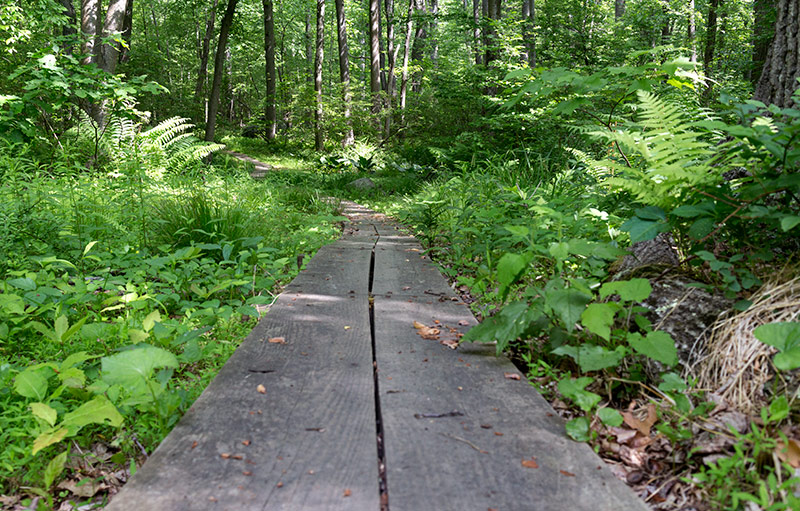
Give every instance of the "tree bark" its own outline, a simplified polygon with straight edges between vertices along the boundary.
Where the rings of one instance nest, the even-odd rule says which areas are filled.
[[[717,10],[719,6],[720,0],[710,0],[709,4],[708,15],[706,26],[706,36],[703,60],[706,76],[711,78],[713,71],[713,62],[715,53],[717,24]]]
[[[98,34],[100,30],[99,18],[100,0],[82,0],[81,5],[81,30],[84,41],[82,48],[82,52],[84,56],[83,64],[97,63],[97,54],[96,49],[98,45]]]
[[[393,0],[385,0],[384,4],[387,32],[387,58],[388,62],[387,79],[387,113],[385,117],[384,130],[384,140],[390,136],[392,120],[393,101],[396,94],[396,80],[395,73],[397,56],[399,47],[395,47],[395,31],[394,8]]]
[[[210,43],[213,36],[214,30],[216,11],[219,0],[213,0],[213,3],[209,11],[206,22],[206,29],[202,43],[202,47],[200,53],[200,64],[195,89],[195,98],[199,103],[203,95],[203,90],[206,85],[208,61],[210,50]]]
[[[324,142],[322,130],[323,107],[322,96],[323,63],[324,53],[324,30],[325,0],[316,0],[316,48],[314,66],[314,84],[316,101],[314,131],[315,131],[315,147],[316,151],[322,151],[324,148]]]
[[[408,18],[407,22],[404,48],[403,63],[401,81],[400,97],[401,123],[405,127],[405,115],[408,83],[409,77],[409,63],[412,44],[411,42],[413,31],[413,13],[415,4],[415,0],[409,0]]]
[[[472,39],[476,65],[481,65],[483,62],[483,41],[481,31],[482,13],[481,4],[482,4],[481,0],[473,0],[472,11],[474,27],[473,30]]]
[[[262,0],[264,15],[265,51],[266,104],[265,106],[266,124],[266,133],[268,141],[276,138],[277,130],[277,121],[276,100],[277,84],[275,62],[275,35],[273,5],[273,0]]]
[[[134,0],[127,0],[125,11],[122,34],[122,37],[125,42],[125,47],[123,47],[119,57],[119,62],[121,63],[129,61],[130,57],[130,50],[132,42],[133,9]]]
[[[127,4],[127,0],[110,0],[106,13],[102,34],[104,39],[115,35],[121,36],[123,29]],[[102,69],[110,74],[114,74],[117,65],[119,61],[120,51],[120,47],[119,43],[103,43],[100,49],[100,53],[99,64]]]
[[[487,65],[497,58],[496,39],[496,31],[492,22],[499,20],[501,11],[501,0],[488,0],[488,26],[486,35],[487,43],[485,62]]]
[[[342,141],[344,147],[351,146],[354,142],[354,135],[352,126],[351,111],[350,77],[349,66],[349,51],[347,42],[346,19],[343,0],[335,0],[335,5],[337,20],[337,31],[340,80],[342,85],[344,108],[343,113],[347,127],[345,135]]]
[[[430,38],[431,42],[431,60],[435,68],[438,67],[439,50],[438,35],[437,33],[438,29],[438,19],[439,7],[438,0],[429,0],[430,4],[430,8],[429,11],[432,17],[430,26],[431,30]]]
[[[524,51],[522,56],[523,62],[527,63],[530,68],[534,68],[536,64],[535,29],[535,0],[522,0],[522,23]]]
[[[689,13],[687,33],[687,38],[689,42],[691,51],[690,58],[690,62],[697,62],[696,33],[696,21],[695,0],[689,0],[688,5]]]
[[[415,62],[421,64],[424,58],[424,51],[428,37],[427,22],[421,19],[417,25],[411,52],[411,59]],[[419,94],[421,87],[423,75],[423,69],[420,65],[420,70],[414,73],[412,80],[412,89]],[[416,0],[415,4],[415,8],[418,13],[424,14],[427,12],[425,4],[425,0]]]
[[[800,78],[800,0],[777,0],[775,35],[768,52],[764,66],[753,98],[766,104],[774,104],[780,107],[793,107],[796,103],[792,98],[793,93],[798,90],[798,78]]]
[[[77,34],[76,23],[77,23],[76,14],[72,0],[60,0],[60,4],[65,8],[63,13],[67,18],[67,23],[62,28],[62,36],[72,41],[73,38],[69,36],[74,36]],[[65,53],[72,55],[73,49],[71,41],[65,48]]]
[[[615,0],[614,8],[615,16],[615,21],[618,21],[624,16],[626,7],[625,0]]]
[[[211,93],[210,94],[208,108],[208,118],[206,123],[205,140],[210,142],[214,140],[217,114],[219,110],[220,96],[225,63],[225,59],[229,34],[238,0],[228,0],[227,6],[221,22],[220,29],[215,58]]]
[[[750,75],[750,79],[754,86],[758,85],[759,80],[766,60],[770,45],[774,37],[774,32],[776,17],[776,5],[774,1],[770,0],[754,0],[754,11],[753,42],[752,64]]]
[[[381,89],[380,70],[380,28],[379,24],[380,20],[380,0],[369,0],[369,23],[370,65],[370,90],[372,98],[372,113],[376,114],[380,111],[381,107],[380,93]]]

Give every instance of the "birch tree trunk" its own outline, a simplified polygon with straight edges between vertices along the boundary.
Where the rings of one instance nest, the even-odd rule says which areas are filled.
[[[316,151],[322,151],[324,148],[324,142],[322,130],[323,107],[322,98],[323,63],[324,53],[324,30],[325,0],[316,0],[316,48],[314,66],[314,82],[316,102],[314,127],[315,135],[315,147]]]
[[[349,51],[347,42],[346,19],[343,0],[335,0],[335,5],[337,20],[337,31],[340,80],[342,85],[344,108],[343,113],[347,127],[345,135],[342,141],[344,147],[351,146],[354,142],[354,135],[352,126],[351,111],[350,75],[349,68]]]
[[[83,64],[97,63],[97,54],[96,49],[98,41],[98,34],[100,30],[99,18],[100,0],[82,0],[81,5],[81,30],[84,41],[82,48],[82,52],[84,56]]]
[[[370,55],[370,90],[372,98],[372,113],[377,114],[381,108],[380,91],[381,93],[381,82],[380,73],[381,69],[380,62],[380,0],[369,0],[369,33]]]
[[[405,117],[407,93],[409,74],[409,64],[411,49],[412,45],[411,45],[413,30],[413,15],[415,0],[409,0],[408,19],[406,29],[404,48],[403,63],[401,81],[400,99],[401,119],[401,123],[405,128]]]

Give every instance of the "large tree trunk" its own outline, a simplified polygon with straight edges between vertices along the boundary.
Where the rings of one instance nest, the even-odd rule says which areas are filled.
[[[324,30],[325,0],[316,0],[316,48],[314,66],[314,84],[316,101],[314,131],[315,131],[315,149],[321,152],[324,148],[324,142],[322,130],[323,105],[322,100],[322,87],[323,69],[324,47]]]
[[[706,36],[703,60],[706,76],[711,77],[712,75],[712,67],[715,53],[717,25],[717,12],[720,0],[710,0],[708,10],[708,14],[706,26]]]
[[[435,68],[438,66],[439,50],[438,33],[438,21],[439,7],[438,0],[429,0],[430,4],[431,22],[430,26],[431,32],[430,36],[431,44],[431,60]]]
[[[380,68],[380,0],[369,0],[369,18],[370,70],[370,90],[372,98],[372,113],[377,114],[380,110],[381,106],[380,93],[381,89]]]
[[[205,140],[210,142],[214,140],[217,114],[219,110],[220,96],[225,63],[225,59],[229,34],[238,0],[228,0],[227,7],[221,22],[218,42],[216,51],[212,84],[208,107],[208,118],[206,123]]]
[[[413,31],[413,13],[415,4],[415,0],[409,0],[408,18],[406,26],[406,30],[404,47],[403,62],[401,81],[400,97],[401,123],[405,128],[405,115],[408,83],[409,77],[409,63],[412,44],[411,43]]]
[[[697,60],[696,37],[696,19],[695,0],[689,0],[688,6],[689,12],[687,35],[691,50],[690,61],[695,63]]]
[[[769,49],[763,69],[753,98],[768,104],[774,104],[780,107],[792,107],[795,103],[791,96],[798,88],[798,78],[800,78],[800,0],[777,0],[775,34],[772,44]]]
[[[387,79],[387,113],[385,117],[384,132],[384,140],[390,136],[392,119],[393,100],[396,93],[396,80],[395,75],[396,61],[398,54],[398,48],[395,47],[395,34],[394,11],[393,0],[385,0],[384,4],[387,30],[387,58],[388,62]]]
[[[483,41],[481,31],[482,14],[481,9],[481,0],[473,0],[473,21],[474,25],[472,37],[473,47],[475,58],[475,64],[480,66],[483,62]]]
[[[615,0],[614,9],[615,7],[615,21],[619,21],[624,15],[626,6],[625,4],[625,0]]]
[[[127,4],[127,0],[110,0],[106,13],[102,34],[104,39],[115,35],[120,36],[123,31],[126,10]],[[102,69],[110,74],[114,74],[117,65],[119,61],[120,47],[119,43],[106,44],[101,45],[100,52],[99,64]]]
[[[214,30],[216,11],[219,0],[213,0],[213,3],[209,11],[206,22],[206,28],[199,56],[200,58],[200,64],[195,87],[195,98],[199,103],[202,99],[207,77],[208,60],[210,51],[210,45]]]
[[[267,136],[268,141],[276,138],[277,123],[276,100],[277,84],[275,62],[275,36],[273,6],[273,0],[262,0],[264,15],[265,49],[266,104],[265,108]]]
[[[411,52],[411,59],[416,63],[421,64],[424,58],[424,50],[426,46],[426,42],[428,37],[427,25],[426,21],[420,20],[417,25]],[[419,94],[421,87],[423,76],[423,70],[421,65],[420,70],[414,73],[412,80],[412,89]],[[425,4],[425,0],[416,0],[415,7],[419,14],[426,14],[427,10]]]
[[[351,111],[350,77],[349,66],[349,53],[347,41],[346,20],[343,0],[335,0],[335,4],[337,20],[337,31],[340,79],[342,85],[344,108],[344,116],[347,127],[345,135],[342,141],[344,147],[351,146],[354,142],[354,135],[352,126]]]
[[[775,2],[771,0],[755,0],[753,5],[754,9],[753,44],[752,64],[750,74],[750,79],[753,85],[758,85],[771,43],[775,35],[776,7]]]
[[[130,51],[132,42],[133,10],[134,0],[127,0],[124,17],[122,38],[125,42],[125,46],[120,53],[119,60],[120,63],[127,62],[130,58]]]
[[[60,4],[65,8],[63,13],[67,18],[67,23],[62,28],[62,34],[65,38],[69,37],[70,40],[74,39],[69,36],[74,36],[77,34],[76,23],[77,22],[75,9],[72,0],[60,0]],[[72,42],[70,42],[64,51],[68,54],[72,54],[73,50]]]
[[[524,51],[522,55],[523,62],[527,63],[530,68],[534,68],[536,64],[535,29],[535,0],[522,0],[522,32],[524,47]]]
[[[100,31],[99,13],[100,11],[100,0],[82,0],[81,5],[81,30],[84,41],[82,48],[82,52],[84,56],[83,64],[97,63],[97,55],[98,35]]]
[[[487,39],[487,45],[485,58],[485,62],[487,65],[497,58],[496,39],[496,30],[492,22],[499,20],[501,11],[501,0],[488,0],[488,25],[486,37]]]

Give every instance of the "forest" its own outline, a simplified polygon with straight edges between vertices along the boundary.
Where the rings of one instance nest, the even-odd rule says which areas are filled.
[[[569,437],[590,444],[653,510],[800,510],[800,130],[800,0],[164,0],[5,0],[0,7],[0,510],[81,510],[102,508],[165,437],[281,291],[320,247],[341,236],[341,200],[352,200],[392,216],[411,229],[481,323],[462,340],[495,344],[498,356],[509,356],[564,419]],[[265,163],[264,173],[236,156],[243,154]]]

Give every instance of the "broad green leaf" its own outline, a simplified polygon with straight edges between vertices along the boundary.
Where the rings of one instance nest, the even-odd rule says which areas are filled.
[[[161,314],[157,309],[148,314],[145,318],[142,323],[145,332],[150,332],[154,327],[156,322],[161,322]]]
[[[621,301],[634,302],[640,302],[649,297],[652,291],[652,287],[648,279],[640,278],[637,278],[626,281],[614,281],[603,284],[599,292],[600,298],[605,298],[613,294],[619,294]]]
[[[530,230],[527,226],[511,225],[505,225],[504,228],[512,234],[519,237],[523,238],[527,238],[530,234]]]
[[[34,455],[41,450],[62,440],[68,436],[68,430],[65,426],[60,428],[48,430],[39,435],[34,441],[32,449],[32,454]]]
[[[56,320],[54,326],[55,335],[58,340],[63,342],[65,340],[64,336],[69,328],[68,318],[64,315],[60,315]]]
[[[153,372],[156,368],[169,367],[174,368],[178,366],[178,362],[174,354],[160,348],[148,345],[125,351],[108,357],[104,357],[101,361],[102,373],[102,379],[110,385],[119,384],[132,392],[144,390],[146,381],[152,377]]]
[[[607,341],[610,340],[611,328],[613,324],[615,316],[620,307],[618,304],[612,302],[608,303],[595,303],[589,304],[587,308],[581,313],[581,322],[583,326],[591,332],[599,336]]]
[[[654,221],[644,220],[638,217],[633,217],[624,223],[620,228],[624,231],[628,232],[632,243],[654,239],[659,233],[666,232],[669,228],[668,224],[662,220]]]
[[[709,208],[704,205],[684,205],[677,208],[671,212],[671,214],[682,218],[694,218],[700,216],[707,215],[710,213]]]
[[[753,330],[754,336],[759,340],[764,343],[774,347],[781,351],[785,351],[800,344],[800,322],[775,322],[759,326]]]
[[[800,224],[800,216],[787,216],[781,219],[781,227],[784,232],[788,231]]]
[[[527,303],[519,301],[508,304],[496,315],[487,319],[467,332],[462,340],[466,342],[490,342],[497,341],[497,353],[501,354],[509,342],[516,340],[540,314],[535,308],[531,308]]]
[[[674,392],[672,391],[682,392],[686,390],[688,386],[684,380],[678,374],[671,372],[665,373],[662,377],[662,383],[657,387],[661,390],[667,392]]]
[[[61,425],[68,428],[72,434],[76,434],[82,427],[91,424],[108,424],[114,427],[118,427],[122,425],[124,419],[113,404],[106,397],[101,395],[92,399],[71,412],[67,413],[62,420]]]
[[[45,489],[49,489],[53,484],[55,480],[64,470],[67,458],[68,451],[64,451],[56,456],[46,465],[43,476]]]
[[[597,414],[604,425],[611,427],[617,427],[621,426],[623,422],[623,418],[620,413],[616,410],[611,408],[604,408],[598,409]]]
[[[677,351],[673,338],[667,333],[662,331],[649,332],[645,338],[639,333],[629,334],[628,341],[634,350],[641,354],[670,366],[678,364]]]
[[[574,440],[580,442],[585,442],[591,439],[589,432],[589,420],[585,417],[578,417],[567,422],[565,427],[567,435],[571,437]]]
[[[57,411],[48,405],[40,402],[30,403],[31,410],[34,416],[41,419],[51,426],[51,427],[55,425],[57,418]]]
[[[583,410],[587,412],[591,410],[601,400],[600,396],[592,392],[583,389],[593,381],[593,378],[587,377],[576,378],[565,377],[559,381],[558,388],[562,395],[570,399]]]
[[[133,344],[138,344],[143,342],[149,337],[149,333],[139,329],[129,329],[128,334],[130,339]]]
[[[98,242],[96,241],[90,241],[86,246],[83,251],[83,254],[81,254],[85,257],[88,253],[95,245]]]
[[[82,351],[70,355],[61,363],[60,367],[60,371],[62,372],[79,364],[94,357],[90,355],[86,352]]]
[[[550,254],[556,261],[561,262],[567,259],[569,255],[570,245],[566,242],[555,242],[550,244],[548,250]]]
[[[529,261],[527,256],[511,253],[505,253],[498,262],[497,271],[497,278],[504,288],[510,286],[517,278],[517,277],[527,265]]]
[[[25,315],[25,303],[22,297],[12,293],[2,293],[0,296],[0,310],[10,315]]]
[[[85,373],[80,369],[75,367],[71,367],[57,374],[58,376],[64,386],[70,388],[82,388],[86,381]]]
[[[48,386],[47,380],[40,370],[36,370],[27,369],[17,375],[15,379],[14,390],[23,397],[33,398],[39,401],[44,401],[47,392]]]
[[[635,213],[637,217],[645,220],[660,221],[666,219],[666,215],[664,211],[660,208],[655,206],[648,206],[636,210]]]
[[[627,353],[624,347],[619,346],[613,351],[607,349],[601,346],[591,345],[584,345],[579,349],[577,362],[583,372],[596,371],[618,366]]]
[[[27,291],[31,291],[35,290],[37,286],[34,280],[27,278],[19,278],[7,280],[6,282],[11,285],[19,289]]]
[[[775,355],[773,360],[775,365],[779,370],[788,371],[800,368],[800,346],[794,346]]]
[[[700,240],[702,239],[713,231],[715,224],[714,220],[709,217],[703,217],[696,220],[690,227],[688,231],[689,237],[695,240]]]
[[[569,332],[573,331],[576,323],[577,323],[591,298],[585,294],[572,289],[556,289],[546,293],[546,304],[561,320]]]

